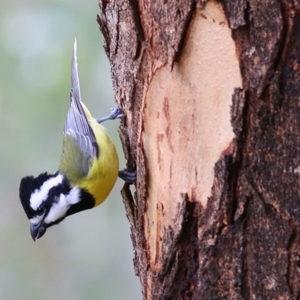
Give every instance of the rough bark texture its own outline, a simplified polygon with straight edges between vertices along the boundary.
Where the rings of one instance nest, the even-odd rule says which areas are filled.
[[[299,299],[300,295],[300,225],[300,199],[299,195],[300,151],[299,141],[300,127],[300,2],[290,0],[236,0],[210,1],[180,0],[176,1],[100,0],[101,13],[98,22],[104,37],[106,53],[110,61],[113,84],[117,101],[124,110],[126,117],[122,122],[120,133],[129,170],[137,170],[136,191],[134,195],[126,183],[122,192],[126,211],[131,227],[135,270],[140,279],[143,299]]]

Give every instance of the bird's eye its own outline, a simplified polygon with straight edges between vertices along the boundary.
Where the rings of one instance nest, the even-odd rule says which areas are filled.
[[[45,211],[46,210],[42,208],[38,208],[36,211],[37,215],[43,215]]]

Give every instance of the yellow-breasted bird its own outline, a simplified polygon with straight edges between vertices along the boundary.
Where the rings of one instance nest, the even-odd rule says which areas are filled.
[[[21,180],[19,192],[20,199],[26,214],[30,222],[30,230],[33,241],[43,236],[48,227],[59,223],[68,216],[87,209],[95,207],[103,202],[109,194],[115,183],[118,175],[119,163],[118,156],[114,145],[103,127],[100,123],[106,120],[119,118],[122,117],[121,111],[117,105],[108,116],[99,120],[94,119],[86,107],[81,101],[76,52],[76,40],[75,40],[72,60],[71,75],[71,83],[70,106],[65,124],[64,131],[62,155],[58,171],[54,174],[43,173],[36,177],[30,176],[25,177]],[[129,178],[130,174],[125,171],[125,176],[119,176],[126,180],[134,181],[135,177]]]

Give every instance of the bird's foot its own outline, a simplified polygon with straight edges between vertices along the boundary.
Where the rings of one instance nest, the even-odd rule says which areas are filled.
[[[97,120],[98,123],[101,123],[108,120],[112,120],[119,119],[123,117],[124,117],[124,115],[121,109],[118,105],[117,105],[113,107],[109,110],[110,112],[108,116],[98,119]]]
[[[125,182],[129,183],[133,183],[135,182],[137,177],[137,173],[136,171],[132,172],[131,172],[124,170],[120,170],[118,174],[119,178],[123,179]]]

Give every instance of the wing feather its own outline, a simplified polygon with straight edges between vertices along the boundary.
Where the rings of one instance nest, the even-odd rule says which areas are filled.
[[[79,146],[83,151],[88,153],[93,156],[97,156],[98,150],[95,136],[91,127],[89,123],[81,102],[80,87],[79,82],[77,60],[76,50],[77,46],[75,39],[72,61],[71,74],[71,85],[70,102],[71,102],[64,128],[64,134],[70,134],[69,131],[72,130],[77,134],[74,137]]]
[[[71,77],[70,107],[67,116],[63,132],[66,140],[72,140],[71,147],[73,144],[80,153],[75,153],[69,149],[63,149],[63,154],[61,164],[62,171],[66,173],[79,173],[83,176],[85,176],[89,170],[90,164],[93,158],[98,156],[99,152],[95,136],[91,127],[84,109],[81,102],[80,87],[79,82],[76,49],[77,45],[75,39],[72,61]],[[81,157],[81,162],[78,161],[78,157]],[[68,161],[68,165],[63,161]]]

